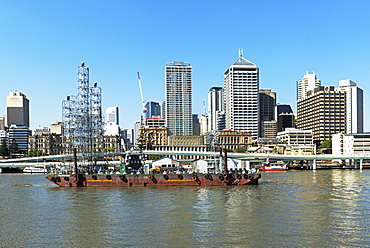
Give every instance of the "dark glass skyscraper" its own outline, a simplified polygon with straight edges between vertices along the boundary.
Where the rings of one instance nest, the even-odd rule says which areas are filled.
[[[293,111],[290,105],[286,104],[278,104],[276,105],[275,118],[277,122],[277,132],[280,132],[285,130],[285,128],[291,128],[295,126],[294,122],[294,118]]]
[[[259,105],[260,127],[259,131],[260,131],[259,137],[267,137],[271,135],[266,135],[265,131],[268,129],[264,126],[267,125],[267,126],[271,125],[271,121],[274,120],[275,116],[274,115],[276,103],[276,93],[271,91],[270,89],[259,89]],[[276,136],[276,131],[275,134]]]
[[[150,101],[148,102],[147,102],[145,106],[146,112],[146,119],[153,118],[160,118],[161,116],[161,107],[159,103],[158,102]]]

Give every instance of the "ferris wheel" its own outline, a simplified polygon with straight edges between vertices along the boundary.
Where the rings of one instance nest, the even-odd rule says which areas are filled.
[[[219,136],[216,131],[212,130],[207,133],[206,138],[207,142],[212,148],[219,143]]]

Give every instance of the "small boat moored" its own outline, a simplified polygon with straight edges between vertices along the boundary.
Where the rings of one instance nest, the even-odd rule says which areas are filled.
[[[271,163],[263,162],[261,167],[260,170],[263,171],[287,171],[288,169],[287,164],[285,162],[279,161],[280,162],[275,162]]]
[[[45,167],[41,166],[28,166],[30,167],[26,167],[23,169],[23,173],[47,173],[47,169]]]

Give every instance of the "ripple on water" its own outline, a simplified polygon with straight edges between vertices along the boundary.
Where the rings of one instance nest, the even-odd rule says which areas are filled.
[[[73,247],[77,244],[94,247],[210,247],[281,246],[285,247],[322,246],[358,246],[362,247],[370,245],[370,204],[369,196],[370,174],[357,171],[343,171],[303,171],[280,173],[263,173],[259,186],[233,187],[166,187],[120,188],[60,188],[48,183],[44,176],[12,175],[8,176],[0,175],[0,197],[1,201],[0,216],[2,221],[1,238],[2,246],[56,246]]]

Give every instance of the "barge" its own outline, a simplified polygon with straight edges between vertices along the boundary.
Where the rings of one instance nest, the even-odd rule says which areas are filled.
[[[179,170],[170,172],[163,171],[152,171],[149,173],[141,173],[142,164],[137,157],[130,161],[136,161],[136,167],[131,164],[130,168],[135,167],[129,174],[123,173],[95,173],[81,172],[77,165],[76,154],[74,150],[74,171],[70,174],[53,172],[46,175],[46,179],[61,187],[120,187],[143,186],[206,186],[257,185],[258,181],[261,177],[261,174],[257,173],[248,173],[244,170],[237,170],[229,171],[227,168],[227,164],[226,151],[224,158],[224,168],[222,173],[198,173],[194,172],[190,173],[183,172]]]
[[[50,174],[46,175],[46,178],[57,185],[63,187],[114,187],[147,186],[211,186],[244,185],[258,185],[258,179],[262,176],[259,174],[229,174],[231,173],[223,174],[211,174],[213,173],[203,174],[198,173],[188,174],[184,173],[182,174],[125,174],[109,174],[105,175],[97,174],[92,174],[84,175],[86,174],[68,175],[56,175]]]

